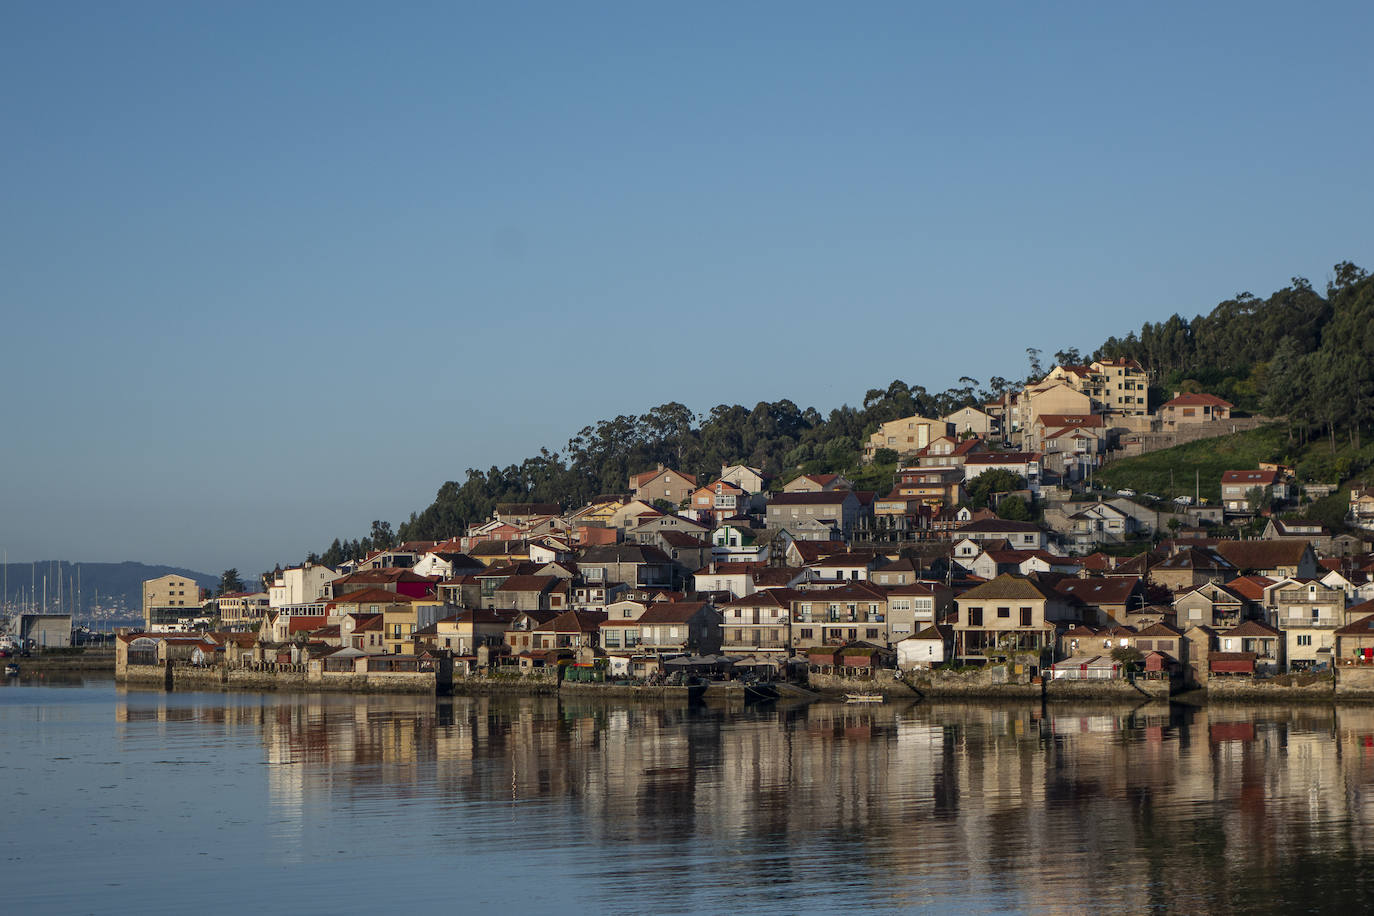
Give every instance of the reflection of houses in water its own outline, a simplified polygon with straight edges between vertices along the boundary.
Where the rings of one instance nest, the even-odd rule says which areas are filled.
[[[745,849],[730,866],[743,880],[804,880],[842,866],[847,879],[879,887],[891,906],[930,900],[931,888],[953,880],[982,884],[992,907],[1090,909],[1103,887],[1123,888],[1115,902],[1120,910],[1222,908],[1236,884],[1279,871],[1295,857],[1347,850],[1360,857],[1374,850],[1374,707],[1141,706],[1137,707],[958,703],[866,706],[750,707],[741,712],[560,698],[303,696],[182,698],[153,693],[126,696],[115,707],[125,740],[155,741],[189,723],[208,738],[246,729],[260,734],[276,831],[285,848],[311,836],[310,821],[365,802],[369,809],[428,810],[462,802],[465,814],[443,829],[492,832],[492,843],[529,843],[508,832],[526,810],[542,811],[546,828],[618,854],[629,848],[698,854]]]

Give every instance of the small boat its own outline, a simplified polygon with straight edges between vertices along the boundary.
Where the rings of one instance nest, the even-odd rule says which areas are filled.
[[[884,703],[884,698],[882,694],[846,694],[845,697],[847,703]]]
[[[20,668],[18,664],[12,662],[5,665],[5,673],[7,676],[16,677],[20,674]]]

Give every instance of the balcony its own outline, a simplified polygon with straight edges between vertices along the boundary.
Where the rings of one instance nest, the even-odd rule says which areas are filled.
[[[1335,616],[1322,616],[1320,617],[1303,617],[1279,618],[1277,625],[1280,629],[1288,630],[1311,629],[1333,629],[1342,625],[1341,619]]]

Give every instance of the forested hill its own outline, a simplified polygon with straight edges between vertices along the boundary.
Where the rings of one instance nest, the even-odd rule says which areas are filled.
[[[1189,321],[1176,314],[1162,322],[1148,324],[1124,338],[1110,337],[1095,354],[1098,358],[1131,357],[1142,363],[1162,390],[1196,389],[1223,396],[1242,409],[1292,417],[1295,429],[1304,432],[1318,428],[1333,433],[1339,431],[1356,439],[1374,419],[1374,279],[1349,261],[1337,264],[1323,297],[1304,278],[1293,278],[1291,285],[1262,300],[1246,292]]]
[[[938,394],[900,380],[866,393],[859,408],[843,406],[825,415],[785,400],[753,406],[721,405],[700,416],[675,401],[638,416],[621,416],[585,427],[558,453],[543,448],[539,454],[503,468],[469,469],[463,480],[443,483],[433,504],[397,527],[378,521],[368,537],[334,542],[322,558],[332,563],[399,540],[445,538],[461,531],[466,523],[487,518],[497,503],[535,501],[577,506],[600,494],[625,492],[629,475],[663,463],[710,480],[724,464],[745,463],[775,474],[848,470],[860,477],[857,483],[881,487],[887,482],[871,468],[860,468],[861,443],[881,422],[908,415],[942,416],[960,406],[987,401],[1024,381],[995,377],[983,385],[971,377]],[[1121,338],[1109,338],[1092,358],[1132,357],[1153,373],[1152,409],[1173,390],[1203,390],[1223,396],[1244,410],[1289,416],[1295,435],[1342,434],[1357,440],[1374,416],[1374,281],[1354,264],[1339,263],[1323,297],[1300,277],[1265,300],[1244,293],[1191,320],[1176,315]],[[1076,349],[1055,353],[1057,362],[1079,362]],[[1040,368],[1038,351],[1029,351],[1033,377]]]

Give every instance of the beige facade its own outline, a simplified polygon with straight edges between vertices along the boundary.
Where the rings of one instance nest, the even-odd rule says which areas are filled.
[[[1148,414],[1148,376],[1142,367],[1132,359],[1118,359],[1095,361],[1086,366],[1055,366],[1041,384],[1063,383],[1088,397],[1097,411],[1120,417],[1141,417]],[[1051,412],[1090,412],[1084,411],[1046,411]]]
[[[942,419],[935,419],[913,415],[884,423],[870,437],[864,448],[864,459],[871,462],[878,449],[890,449],[902,456],[908,456],[926,447],[937,438],[955,434],[954,424]]]
[[[1086,394],[1063,381],[1048,379],[1040,384],[1026,389],[1022,399],[1021,418],[1022,429],[1028,429],[1035,425],[1037,418],[1043,415],[1086,415],[1092,412],[1093,404],[1092,399]]]
[[[1290,668],[1299,669],[1331,662],[1335,647],[1335,630],[1345,625],[1346,596],[1342,589],[1330,587],[1314,581],[1292,581],[1272,589],[1275,608],[1274,624],[1284,632],[1286,641],[1286,656]]]
[[[954,436],[964,436],[970,433],[984,439],[988,439],[1000,432],[1000,423],[998,418],[977,407],[967,406],[949,413],[942,419],[953,427]]]
[[[221,596],[217,601],[220,623],[229,626],[260,623],[267,615],[269,608],[269,595],[263,591],[258,593],[239,593]]]
[[[661,499],[676,505],[686,500],[698,485],[695,476],[660,466],[655,470],[629,476],[629,482],[634,498],[648,502]]]
[[[184,575],[171,574],[144,581],[142,591],[142,607],[145,629],[152,631],[174,625],[183,618],[199,616],[200,611],[200,588],[194,580]]]
[[[1002,575],[991,581],[970,589],[955,599],[958,611],[954,624],[956,657],[981,661],[989,652],[1036,651],[1054,645],[1056,625],[1076,620],[1075,612],[1066,600],[1029,579],[1010,575]]]

